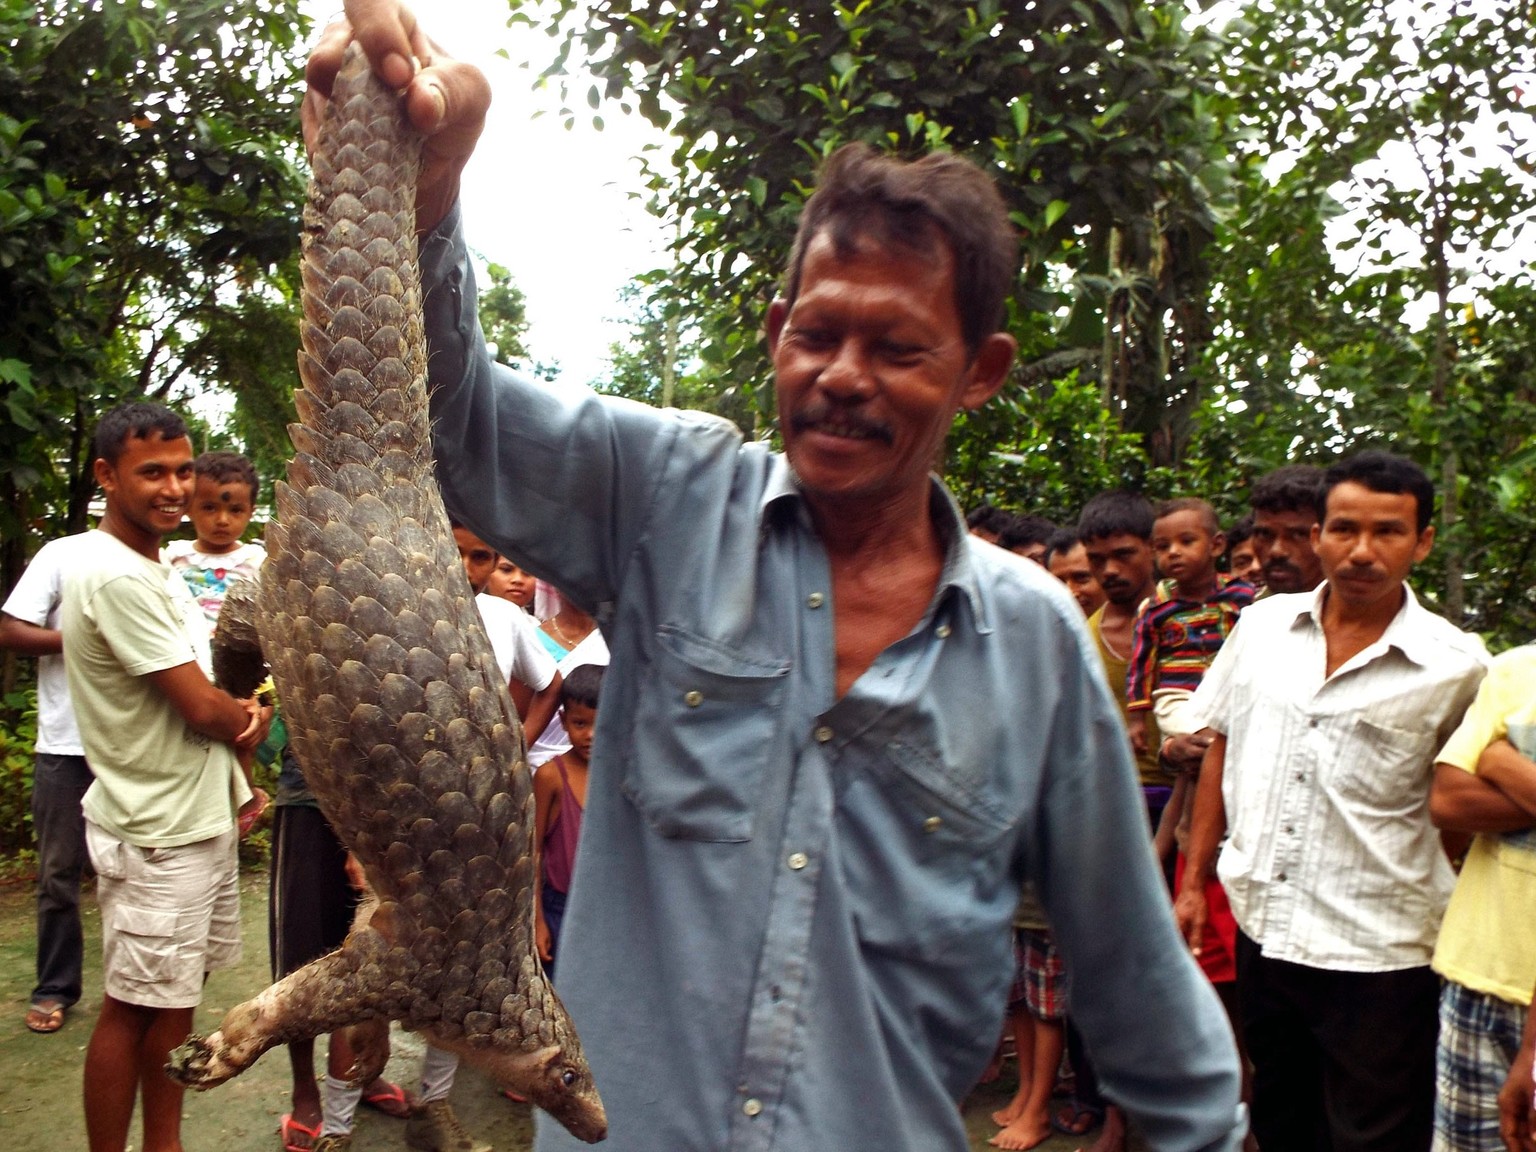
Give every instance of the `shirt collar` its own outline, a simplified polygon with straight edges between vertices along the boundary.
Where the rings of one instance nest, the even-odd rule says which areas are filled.
[[[953,497],[937,476],[930,476],[930,508],[943,550],[944,559],[930,615],[936,614],[949,589],[953,588],[968,601],[977,632],[985,635],[992,630],[981,593],[969,544],[970,537],[961,512]],[[766,529],[776,515],[796,515],[807,530],[811,529],[809,514],[798,482],[784,455],[775,454],[759,503],[759,531]]]
[[[1381,636],[1371,647],[1384,649],[1395,647],[1408,659],[1424,667],[1430,667],[1440,655],[1440,647],[1433,635],[1423,624],[1433,616],[1418,601],[1411,587],[1405,582],[1402,586],[1404,593],[1404,602]],[[1329,583],[1325,580],[1307,598],[1298,597],[1296,622],[1305,616],[1322,632],[1322,613]]]

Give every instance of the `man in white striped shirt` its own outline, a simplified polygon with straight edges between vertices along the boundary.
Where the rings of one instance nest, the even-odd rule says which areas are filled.
[[[1204,881],[1214,868],[1227,890],[1238,925],[1238,1001],[1253,1071],[1252,1127],[1264,1151],[1421,1152],[1430,1146],[1438,985],[1429,961],[1453,877],[1427,809],[1434,756],[1459,721],[1483,677],[1487,656],[1481,642],[1421,607],[1404,579],[1433,546],[1433,488],[1416,463],[1387,453],[1366,451],[1332,466],[1325,477],[1313,541],[1325,580],[1314,592],[1271,596],[1246,610],[1194,697],[1193,708],[1216,734],[1203,762],[1177,915],[1197,954],[1205,921]]]

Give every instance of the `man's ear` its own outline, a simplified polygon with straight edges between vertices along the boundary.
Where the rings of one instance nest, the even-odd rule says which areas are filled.
[[[1432,524],[1427,526],[1419,536],[1413,555],[1414,563],[1422,562],[1428,556],[1432,549],[1436,534],[1436,526]]]
[[[967,371],[967,380],[959,399],[959,408],[972,411],[982,406],[998,392],[1006,381],[1017,350],[1016,340],[1007,332],[997,332],[986,337],[978,348]]]
[[[787,301],[780,297],[776,297],[770,305],[766,316],[765,327],[770,355],[776,352],[777,346],[787,320],[789,312],[789,306]]]
[[[92,468],[94,478],[98,486],[105,492],[109,490],[109,484],[115,488],[115,473],[113,467],[106,459],[98,457],[93,461]]]

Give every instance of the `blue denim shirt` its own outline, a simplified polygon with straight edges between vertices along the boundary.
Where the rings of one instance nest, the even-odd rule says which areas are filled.
[[[527,381],[488,361],[475,314],[473,282],[455,212],[422,248],[438,470],[450,511],[497,548],[596,612],[613,655],[600,706],[581,850],[562,937],[559,989],[578,1027],[610,1119],[609,1146],[624,1152],[965,1149],[957,1101],[973,1086],[997,1038],[1013,969],[1009,927],[1024,877],[1036,881],[1073,980],[1075,1014],[1097,1061],[1105,1091],[1139,1117],[1158,1150],[1236,1149],[1242,1129],[1235,1050],[1219,1003],[1178,937],[1152,851],[1123,728],[1074,601],[1041,568],[973,539],[937,481],[931,503],[947,548],[941,581],[924,619],[836,699],[830,565],[785,460],[720,420]],[[565,1133],[543,1123],[540,1150],[578,1148]]]

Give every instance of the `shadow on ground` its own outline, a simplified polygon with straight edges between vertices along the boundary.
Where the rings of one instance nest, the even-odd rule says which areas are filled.
[[[23,1018],[34,975],[34,899],[29,883],[0,887],[0,1130],[29,1152],[73,1152],[86,1146],[81,1098],[81,1073],[85,1048],[100,1000],[100,920],[89,886],[82,902],[86,935],[85,998],[70,1012],[62,1031],[45,1037],[26,1031]],[[286,1055],[274,1050],[238,1078],[210,1092],[187,1094],[182,1140],[187,1152],[280,1152],[279,1121],[288,1108],[290,1076]],[[262,872],[242,877],[244,960],[240,967],[212,975],[196,1019],[199,1032],[211,1029],[227,1010],[270,982],[266,940],[267,878]],[[501,1152],[523,1152],[532,1146],[530,1107],[506,1100],[480,1073],[461,1067],[451,1102],[466,1126]],[[1006,1103],[1016,1086],[1011,1064],[998,1081],[978,1089],[966,1103],[965,1116],[972,1149],[982,1152],[997,1129],[988,1116]],[[360,1108],[353,1146],[355,1152],[404,1149],[403,1122]],[[413,1088],[419,1087],[421,1044],[415,1036],[397,1031],[388,1076]],[[1038,1146],[1042,1152],[1068,1152],[1092,1141],[1056,1136]],[[129,1149],[138,1146],[137,1126]]]

